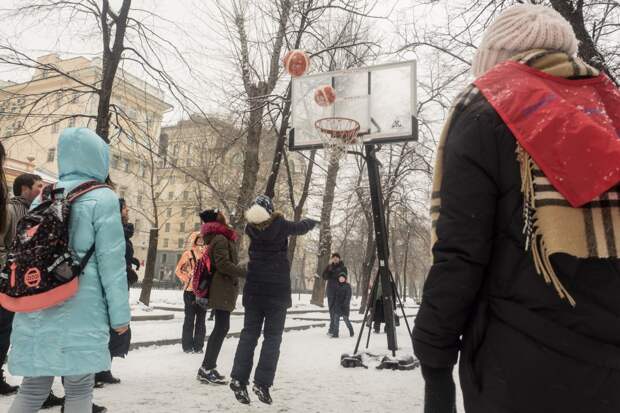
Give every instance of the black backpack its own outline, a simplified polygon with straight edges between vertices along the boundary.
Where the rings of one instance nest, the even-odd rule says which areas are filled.
[[[41,203],[17,223],[17,230],[4,268],[0,276],[0,305],[6,309],[15,312],[30,312],[42,310],[60,304],[75,295],[78,289],[78,278],[96,249],[94,243],[81,260],[77,260],[75,254],[69,247],[69,221],[72,203],[81,196],[96,189],[109,187],[97,181],[90,181],[80,185],[71,191],[67,196],[63,196],[64,189],[57,189],[50,185],[43,190]]]

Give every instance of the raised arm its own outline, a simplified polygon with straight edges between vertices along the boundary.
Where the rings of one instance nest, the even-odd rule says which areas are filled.
[[[284,219],[285,230],[287,235],[303,235],[307,233],[313,229],[318,223],[317,221],[310,219],[303,219],[298,222],[292,222]]]

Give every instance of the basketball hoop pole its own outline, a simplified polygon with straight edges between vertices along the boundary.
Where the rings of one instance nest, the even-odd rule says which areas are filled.
[[[381,179],[379,171],[379,165],[376,155],[377,147],[373,144],[366,144],[365,148],[371,200],[378,260],[379,267],[378,269],[377,280],[380,280],[382,289],[382,299],[386,325],[387,329],[387,336],[388,348],[395,358],[398,347],[395,326],[393,289],[392,288],[392,275],[389,266],[389,251],[382,190]]]

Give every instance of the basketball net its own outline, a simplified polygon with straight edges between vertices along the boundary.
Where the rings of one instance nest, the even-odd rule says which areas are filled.
[[[349,118],[337,117],[329,117],[320,119],[315,122],[315,127],[320,137],[324,148],[330,156],[329,158],[336,160],[341,158],[347,154],[349,147],[358,143],[358,135],[360,128],[360,124],[355,120]]]

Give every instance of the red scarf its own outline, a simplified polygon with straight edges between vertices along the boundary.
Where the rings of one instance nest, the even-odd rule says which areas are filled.
[[[511,61],[498,66],[475,81],[476,85],[508,126],[521,146],[536,163],[556,190],[561,193],[573,207],[580,207],[601,195],[620,183],[620,92],[610,79],[604,75],[586,79],[572,80],[556,77],[519,63]]]
[[[202,225],[201,230],[201,236],[205,237],[204,236],[213,234],[220,235],[224,235],[228,239],[234,242],[238,239],[237,233],[231,228],[219,222],[209,222]]]

